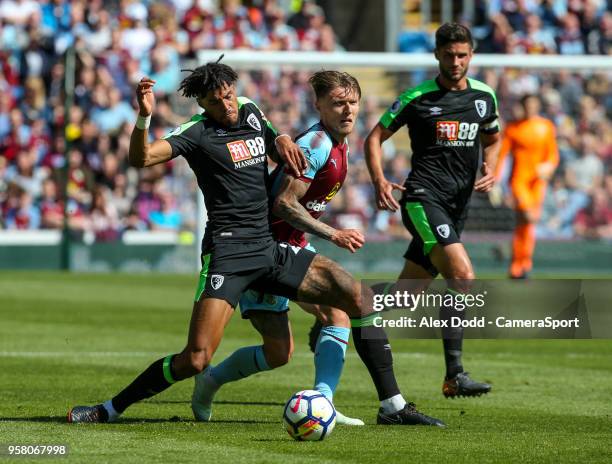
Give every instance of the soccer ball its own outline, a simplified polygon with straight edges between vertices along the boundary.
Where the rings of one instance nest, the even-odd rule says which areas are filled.
[[[336,412],[334,406],[324,395],[317,391],[313,390],[304,390],[296,393],[291,397],[284,407],[283,420],[286,429],[290,436],[299,441],[317,441],[322,440],[332,432],[335,426],[336,420]]]

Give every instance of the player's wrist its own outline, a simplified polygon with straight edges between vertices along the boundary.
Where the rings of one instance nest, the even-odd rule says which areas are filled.
[[[381,188],[387,184],[387,179],[383,176],[376,178],[373,181],[374,186],[378,188]]]
[[[150,126],[151,118],[151,114],[144,116],[139,113],[135,124],[136,128],[137,128],[141,130],[147,130]]]
[[[328,232],[328,240],[335,244],[337,244],[339,240],[340,232],[342,231],[332,228]]]
[[[275,137],[275,142],[282,138],[282,137],[286,137],[290,139],[291,139],[291,136],[288,134],[285,133],[277,135],[276,139]]]

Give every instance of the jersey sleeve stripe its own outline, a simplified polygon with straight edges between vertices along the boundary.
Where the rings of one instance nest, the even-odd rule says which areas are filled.
[[[498,108],[498,104],[495,92],[494,93],[493,89],[484,83],[475,79],[469,78],[468,79],[469,83],[472,88],[478,90],[483,91],[490,94],[493,100],[495,105],[496,111],[497,113]]]
[[[238,96],[237,98],[239,106],[239,108],[246,104],[252,104],[259,109],[255,103],[253,101],[246,97],[242,96]]]
[[[246,97],[242,96],[238,96],[237,98],[239,107],[239,109],[244,105],[248,104],[252,104],[259,112],[262,118],[266,123],[268,128],[272,131],[274,135],[278,135],[278,131],[266,117],[263,112],[253,101]]]
[[[408,90],[399,96],[396,102],[399,102],[399,107],[395,109],[395,103],[381,116],[380,122],[383,127],[388,128],[394,120],[412,100],[427,93],[435,91],[439,89],[435,80],[429,80],[413,88]]]
[[[176,136],[184,132],[192,126],[196,124],[201,121],[205,120],[206,118],[205,116],[200,114],[196,114],[188,121],[182,124],[169,133],[161,137],[164,140],[169,138],[173,136]]]

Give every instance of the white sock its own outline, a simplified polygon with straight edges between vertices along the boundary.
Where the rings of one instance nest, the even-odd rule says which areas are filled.
[[[102,406],[105,408],[108,414],[108,422],[113,422],[121,415],[114,408],[112,404],[112,400],[107,400],[109,401],[104,402]]]
[[[211,366],[211,368],[205,370],[203,374],[203,378],[205,383],[206,383],[208,389],[215,392],[220,388],[222,384],[218,383],[213,374],[214,367]]]
[[[398,394],[392,397],[381,401],[380,405],[384,413],[389,414],[394,413],[403,409],[407,403],[401,394]]]

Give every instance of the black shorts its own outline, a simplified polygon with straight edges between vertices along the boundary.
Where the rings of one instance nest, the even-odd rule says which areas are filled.
[[[438,275],[438,271],[429,259],[429,255],[433,247],[437,244],[444,246],[461,242],[461,236],[467,215],[467,206],[455,211],[451,211],[433,198],[408,196],[401,199],[401,211],[403,224],[410,232],[413,238],[404,256],[405,259],[412,261],[424,268],[434,276]]]
[[[316,253],[306,249],[265,239],[261,241],[217,241],[203,246],[202,259],[202,269],[195,297],[196,302],[203,296],[226,300],[232,307],[236,306],[243,292],[248,289],[256,290],[293,299],[297,298],[297,292]]]

